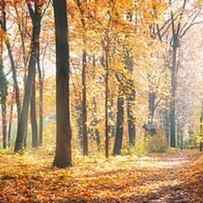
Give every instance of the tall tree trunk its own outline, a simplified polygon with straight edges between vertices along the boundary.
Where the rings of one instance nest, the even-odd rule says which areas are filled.
[[[203,151],[203,100],[201,103],[201,109],[200,124],[200,151]]]
[[[130,94],[130,95],[127,96],[127,114],[128,128],[129,144],[130,148],[131,146],[135,146],[136,130],[135,122],[136,120],[134,113],[135,105],[135,101],[136,97],[135,92],[133,89]]]
[[[128,87],[126,91],[127,109],[127,114],[128,128],[129,146],[130,147],[135,145],[136,131],[135,121],[136,121],[134,110],[135,110],[136,94],[135,88],[133,82],[133,78],[129,78],[127,81],[128,85]],[[127,48],[126,47],[124,54],[124,60],[125,66],[128,71],[129,75],[133,75],[134,61],[131,51]]]
[[[7,107],[5,101],[2,105],[1,103],[2,117],[2,127],[3,141],[3,148],[6,149],[7,147],[7,138],[8,140],[7,133]]]
[[[176,139],[176,145],[179,149],[181,141],[181,137],[180,133],[181,135],[181,130],[182,130],[179,122],[177,120],[177,125],[176,130],[177,128]]]
[[[24,93],[23,103],[22,110],[20,116],[20,121],[18,122],[17,133],[16,141],[15,146],[15,152],[17,152],[23,150],[25,139],[27,137],[26,132],[28,118],[29,106],[31,99],[31,98],[34,100],[31,102],[35,102],[35,97],[32,98],[33,91],[33,85],[35,82],[35,76],[37,60],[39,48],[39,42],[41,27],[41,17],[39,16],[38,15],[39,19],[34,17],[33,24],[32,38],[31,45],[31,54],[29,63],[28,67],[28,71],[25,88]],[[31,121],[35,128],[37,125],[36,117],[32,117],[35,118]],[[36,131],[37,133],[37,129],[35,129],[34,134],[33,136],[37,136]],[[35,115],[36,111],[32,113]],[[30,107],[33,108],[33,107],[34,106]],[[33,131],[33,126],[32,129]]]
[[[10,38],[6,37],[5,40],[6,47],[8,52],[8,56],[10,61],[12,73],[13,81],[14,82],[15,96],[17,109],[18,121],[19,121],[21,109],[20,98],[20,91],[17,78],[17,72],[15,62],[12,51],[9,39]],[[1,27],[4,31],[6,34],[7,30],[6,14],[5,9],[5,1],[3,0],[3,4],[1,5],[3,5],[2,12],[3,13],[2,18],[3,18],[2,22]]]
[[[123,90],[118,90],[120,91],[117,99],[117,116],[116,133],[114,146],[113,153],[114,157],[116,155],[120,155],[121,153],[123,137],[123,133],[124,119],[124,98],[122,93],[121,91]]]
[[[13,101],[14,99],[12,95],[12,99],[10,109],[9,118],[8,133],[8,147],[12,146],[11,145],[11,140],[12,134],[11,136],[12,129],[13,115],[13,108],[14,104],[13,106]]]
[[[83,31],[83,46],[84,46],[82,58],[82,141],[83,149],[82,147],[83,153],[83,155],[86,156],[88,155],[88,142],[87,125],[87,99],[86,94],[87,90],[86,83],[87,65],[87,61],[86,42],[86,29],[85,14],[84,5],[85,7],[87,2],[86,0],[80,1],[82,0],[76,0],[77,4],[80,14],[80,20],[82,25]]]
[[[171,76],[171,94],[170,111],[170,128],[171,144],[170,142],[171,147],[176,147],[176,92],[177,76],[177,49],[175,41],[174,44],[172,52],[172,59]]]
[[[98,122],[97,113],[97,108],[96,97],[94,94],[93,99],[93,105],[94,109],[93,107],[94,111],[93,117],[94,129],[94,134],[96,141],[97,146],[97,150],[100,151],[101,149],[101,144],[100,133],[97,126],[99,121]],[[94,54],[92,59],[93,73],[93,80],[96,80],[96,58]]]
[[[23,150],[24,144],[25,139],[27,135],[26,134],[27,122],[28,118],[29,104],[31,99],[32,93],[32,83],[34,76],[34,61],[32,60],[30,60],[30,63],[28,71],[28,76],[26,81],[26,85],[24,95],[23,101],[22,110],[20,117],[20,121],[18,123],[17,130],[17,134],[15,146],[15,152],[17,152]],[[31,55],[33,55],[33,51],[32,53]],[[30,56],[32,57],[34,56]]]
[[[109,92],[109,63],[108,59],[109,61],[109,57],[108,53],[109,49],[108,46],[105,50],[105,59],[106,61],[105,66],[106,70],[105,77],[105,157],[108,158],[109,156],[109,133],[108,135],[109,131],[109,119],[108,108]]]
[[[4,73],[3,63],[2,56],[1,54],[0,65],[0,98],[1,112],[2,120],[1,118],[2,125],[2,129],[3,143],[3,147],[4,149],[7,148],[7,93],[8,89],[6,77]]]
[[[93,99],[94,113],[93,117],[94,129],[94,134],[96,141],[98,151],[100,151],[101,147],[101,145],[100,147],[101,143],[100,134],[97,126],[98,124],[97,113],[97,109],[96,98],[94,95]],[[94,78],[95,80],[95,77]]]
[[[98,129],[95,129],[95,135],[97,147],[98,152],[102,151],[101,150],[101,143],[100,134]]]
[[[8,89],[6,77],[4,73],[4,69],[3,64],[2,54],[1,53],[0,59],[0,101],[1,109],[2,121],[2,127],[3,143],[3,147],[4,149],[7,148],[7,95]],[[0,52],[2,53],[4,52]]]
[[[149,124],[153,124],[154,122],[154,116],[155,110],[156,106],[155,108],[156,102],[156,93],[153,91],[149,91],[148,95],[150,96],[148,96],[149,102],[148,100],[149,110],[149,120],[148,118]]]
[[[165,110],[164,113],[164,117],[165,123],[164,128],[167,140],[167,145],[170,146],[170,119],[169,110]]]
[[[88,143],[87,126],[87,101],[86,90],[87,92],[86,85],[86,79],[87,59],[86,52],[87,51],[83,50],[82,68],[82,135],[83,151],[83,155],[86,156],[88,155]]]
[[[2,117],[3,135],[3,139],[4,145],[3,143],[4,148],[6,147],[8,139],[7,130],[7,114],[6,110],[7,106],[6,107],[7,88],[7,83],[5,75],[4,77],[3,66],[3,57],[2,59],[3,51],[3,39],[1,39],[1,65],[3,77],[4,83],[5,83],[3,88],[4,88],[2,96]],[[17,78],[16,68],[10,44],[9,39],[7,36],[6,38],[4,38],[6,46],[8,51],[8,55],[10,60],[12,73],[15,91],[16,95],[15,94],[17,108],[17,112],[18,118],[17,122],[19,121],[20,109],[20,93]],[[5,10],[6,4],[4,0],[2,0],[0,7],[1,13],[0,18],[0,25],[2,30],[3,30],[6,34],[7,30],[6,11]]]
[[[41,69],[40,65],[39,56],[38,58],[38,62],[37,67],[38,67],[39,83],[39,145],[42,146],[43,144],[43,116],[44,100],[44,75]]]
[[[109,110],[108,108],[109,115],[108,113],[109,119],[111,122],[109,122],[109,137],[114,137],[116,129],[114,118],[114,110],[113,112],[114,106],[113,95],[109,95]]]
[[[53,0],[54,13],[55,21],[55,26],[56,48],[56,126],[56,150],[54,162],[54,166],[61,168],[68,167],[66,166],[71,166],[72,162],[71,149],[71,136],[70,113],[70,103],[69,77],[70,72],[69,55],[68,27],[67,6],[66,0]]]
[[[32,147],[34,148],[38,147],[38,127],[37,123],[36,108],[36,80],[35,82],[36,78],[36,68],[35,66],[33,79],[32,86],[32,94],[31,98],[30,115],[31,120],[32,136]]]
[[[77,121],[78,133],[78,139],[81,152],[82,155],[83,152],[83,136],[82,131],[83,133],[82,124],[82,112],[81,103],[79,103],[76,108],[76,109],[78,113]]]
[[[0,36],[0,101],[1,107],[2,123],[2,127],[3,143],[3,147],[4,149],[7,148],[7,101],[8,85],[5,73],[4,72],[3,55],[3,36]],[[6,20],[5,5],[5,1],[2,1],[0,5],[0,16],[1,28],[4,30],[6,30]]]
[[[33,59],[34,63],[33,70],[33,76],[32,87],[31,104],[30,109],[31,117],[32,135],[32,147],[34,148],[38,147],[39,143],[38,130],[37,116],[36,105],[36,69],[38,65],[39,67],[40,61],[40,41],[41,23],[41,14],[36,12],[36,14],[35,12],[36,17],[32,19],[33,25],[34,40],[33,43],[35,43],[34,50],[35,55],[35,59]]]
[[[8,54],[10,61],[12,73],[13,82],[13,86],[15,90],[15,98],[17,110],[17,119],[18,117],[17,124],[20,120],[21,107],[20,94],[20,89],[18,83],[17,74],[17,70],[15,62],[12,51],[10,43],[8,37],[5,42],[7,48]]]

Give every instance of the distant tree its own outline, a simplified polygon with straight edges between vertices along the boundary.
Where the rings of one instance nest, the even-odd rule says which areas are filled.
[[[17,78],[17,66],[15,62],[14,56],[12,48],[10,41],[10,37],[7,32],[7,12],[9,8],[9,3],[11,3],[11,2],[3,0],[0,2],[1,10],[0,27],[4,36],[2,39],[2,42],[4,42],[6,46],[8,53],[8,57],[10,62],[12,75],[13,83],[13,87],[15,91],[15,99],[17,110],[17,123],[19,122],[20,118],[21,107],[20,94],[20,90]]]
[[[170,116],[170,138],[171,144],[170,142],[171,147],[176,147],[177,143],[176,135],[177,133],[177,122],[176,124],[177,116],[177,107],[176,100],[178,76],[179,64],[178,65],[179,56],[178,58],[179,51],[183,41],[184,37],[193,26],[202,23],[198,18],[201,12],[201,7],[194,3],[192,5],[190,1],[185,0],[177,1],[173,1],[169,0],[168,5],[171,9],[167,10],[169,18],[165,21],[163,25],[161,26],[157,24],[154,25],[155,29],[155,33],[162,42],[166,41],[170,47],[169,56],[171,60],[169,67],[171,74],[171,89],[170,108],[169,112]],[[156,10],[154,7],[154,15],[156,15]]]
[[[86,83],[87,73],[87,63],[86,38],[86,31],[87,33],[85,14],[85,9],[84,9],[87,3],[87,1],[76,0],[76,2],[80,15],[80,20],[82,28],[83,33],[82,34],[83,47],[82,54],[82,116],[81,114],[82,122],[82,147],[83,155],[86,156],[88,155],[88,144],[87,125],[87,87]]]
[[[116,132],[115,141],[113,150],[113,154],[114,156],[116,155],[120,155],[121,153],[123,138],[124,122],[124,96],[122,88],[122,86],[119,87],[120,91],[119,89],[119,94],[117,100],[117,115]]]

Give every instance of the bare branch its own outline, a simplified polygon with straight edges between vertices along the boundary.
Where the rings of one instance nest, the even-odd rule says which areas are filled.
[[[194,16],[189,24],[187,23],[184,25],[180,33],[180,37],[182,38],[193,25],[196,25],[195,21],[199,15],[201,10],[198,10],[198,11]]]

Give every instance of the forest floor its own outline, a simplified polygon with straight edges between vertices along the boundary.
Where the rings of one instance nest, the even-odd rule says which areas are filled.
[[[38,152],[28,153],[21,155],[15,155],[11,153],[0,153],[0,203],[46,203],[50,202],[65,203],[77,202],[82,203],[90,202],[95,203],[112,203],[127,202],[131,203],[135,202],[142,203],[187,203],[191,202],[198,203],[203,203],[203,155],[194,150],[187,150],[185,151],[179,151],[162,154],[153,154],[141,157],[131,156],[122,156],[115,158],[111,158],[107,161],[101,158],[92,157],[83,159],[79,158],[74,162],[74,166],[69,169],[60,170],[51,168],[51,162],[53,158],[53,154]]]

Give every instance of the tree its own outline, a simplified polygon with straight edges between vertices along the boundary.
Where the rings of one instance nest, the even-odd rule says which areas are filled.
[[[24,142],[27,136],[27,125],[28,121],[29,105],[30,104],[32,128],[32,146],[37,148],[38,144],[38,131],[37,126],[36,111],[35,92],[36,66],[38,62],[39,58],[40,42],[39,43],[41,29],[42,9],[43,4],[39,4],[38,2],[27,1],[27,4],[29,12],[32,22],[32,34],[31,45],[30,50],[31,48],[31,54],[28,66],[28,72],[26,80],[25,88],[24,93],[23,102],[19,123],[18,121],[17,134],[15,146],[15,152],[17,152],[23,150],[24,144]]]
[[[87,53],[86,46],[87,48],[86,41],[87,41],[86,36],[87,29],[86,26],[85,12],[84,8],[86,8],[86,6],[87,2],[85,1],[82,2],[81,0],[76,0],[76,3],[79,10],[80,15],[80,19],[82,27],[82,39],[83,43],[82,58],[82,116],[81,114],[82,122],[82,147],[83,155],[86,156],[88,155],[88,144],[87,125],[87,89],[86,85],[87,71]]]
[[[56,151],[54,163],[53,162],[54,166],[61,168],[71,166],[72,162],[71,153],[71,132],[70,117],[70,113],[69,100],[70,102],[69,93],[69,74],[70,69],[69,60],[69,53],[68,30],[67,7],[67,0],[53,0],[54,13],[55,23],[56,50],[56,121],[57,125],[56,136]]]
[[[0,35],[0,102],[1,108],[2,122],[2,126],[3,144],[3,148],[7,148],[8,141],[7,130],[7,104],[8,86],[8,81],[7,81],[4,69],[3,58],[3,45],[4,31],[6,28],[6,19],[5,6],[5,2],[3,1],[0,5],[0,21],[2,22],[2,26],[3,30]]]
[[[4,41],[8,52],[8,56],[10,61],[12,76],[13,82],[13,86],[15,90],[15,98],[17,110],[17,122],[19,122],[20,118],[21,107],[20,94],[20,90],[17,78],[17,67],[15,61],[13,52],[12,47],[11,45],[9,36],[7,32],[7,20],[6,16],[7,16],[6,8],[9,7],[9,1],[1,1],[1,4],[3,13],[2,17],[0,21],[0,26],[4,34],[4,36],[3,41]]]
[[[169,0],[168,4],[171,9],[167,10],[169,18],[164,23],[161,27],[157,24],[155,24],[156,29],[155,33],[161,41],[166,41],[170,47],[169,56],[171,59],[169,67],[171,74],[171,86],[170,109],[170,136],[171,144],[170,142],[171,147],[176,147],[177,142],[176,137],[177,126],[176,121],[177,119],[176,100],[178,73],[179,68],[178,59],[179,61],[178,55],[181,45],[183,38],[192,27],[202,22],[198,20],[201,11],[201,7],[194,2],[195,6],[191,5],[191,2],[186,0],[178,1],[173,1]],[[156,16],[156,8],[154,8],[154,13]]]
[[[124,120],[124,97],[123,93],[122,86],[119,87],[120,91],[119,89],[119,94],[117,100],[117,116],[116,133],[114,146],[113,153],[114,157],[116,155],[120,155],[121,153],[123,137]]]
[[[126,96],[127,110],[128,131],[129,143],[129,147],[131,147],[135,146],[136,132],[136,127],[135,125],[136,119],[134,111],[135,107],[136,96],[136,92],[133,78],[132,76],[128,76],[126,83],[127,83],[125,92]],[[128,72],[128,75],[132,75],[133,73],[134,63],[132,54],[128,48],[125,48],[124,51],[124,63],[125,67]]]

